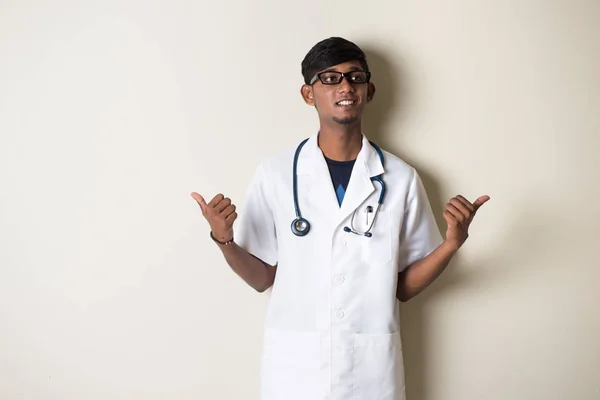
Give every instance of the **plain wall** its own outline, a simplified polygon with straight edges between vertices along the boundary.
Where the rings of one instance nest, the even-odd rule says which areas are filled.
[[[329,36],[345,36],[368,52],[378,91],[366,114],[365,134],[410,163],[421,173],[443,232],[441,212],[447,199],[460,193],[472,200],[483,193],[491,196],[472,224],[470,238],[441,278],[418,297],[402,306],[403,336],[409,400],[592,400],[600,398],[600,265],[598,261],[600,210],[600,117],[600,1],[357,1],[173,1],[53,2],[0,0],[0,399],[124,400],[185,399],[257,399],[260,344],[268,293],[258,294],[232,273],[208,235],[208,227],[190,193],[195,190],[209,198],[222,191],[240,206],[251,174],[261,158],[295,144],[318,129],[316,113],[301,101],[300,61],[314,43]]]

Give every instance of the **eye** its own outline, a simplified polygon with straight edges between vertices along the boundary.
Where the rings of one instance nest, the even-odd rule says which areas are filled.
[[[339,80],[339,74],[333,73],[323,73],[321,76],[321,81],[324,83],[337,83]]]
[[[358,72],[358,71],[352,73],[351,78],[352,81],[358,83],[362,83],[366,82],[366,74],[363,72]]]

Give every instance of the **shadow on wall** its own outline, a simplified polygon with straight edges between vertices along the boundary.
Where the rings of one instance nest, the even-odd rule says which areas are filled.
[[[435,165],[415,165],[409,154],[404,154],[397,148],[396,139],[403,131],[402,122],[406,120],[411,103],[411,87],[403,72],[403,65],[393,65],[386,56],[391,52],[375,45],[359,44],[366,54],[376,88],[374,99],[368,106],[364,118],[364,130],[368,137],[383,148],[398,156],[417,169],[426,189],[440,232],[445,235],[446,225],[442,212],[448,199],[442,197],[439,183],[428,168],[435,168]],[[427,400],[431,398],[428,388],[433,384],[428,376],[428,372],[431,368],[430,361],[436,358],[429,352],[432,347],[430,329],[432,322],[426,312],[428,303],[446,293],[457,288],[467,281],[465,276],[457,271],[456,266],[450,265],[446,270],[432,285],[419,295],[400,307],[404,361],[406,376],[407,399]],[[461,263],[460,258],[455,258],[451,264]],[[394,127],[389,126],[389,122],[393,114]]]

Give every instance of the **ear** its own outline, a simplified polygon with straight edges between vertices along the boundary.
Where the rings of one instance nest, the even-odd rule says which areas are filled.
[[[367,100],[367,102],[371,102],[375,94],[376,90],[376,88],[374,84],[370,82],[368,85]]]
[[[305,103],[309,105],[310,106],[315,106],[314,99],[313,87],[309,85],[306,84],[301,87],[301,94]]]

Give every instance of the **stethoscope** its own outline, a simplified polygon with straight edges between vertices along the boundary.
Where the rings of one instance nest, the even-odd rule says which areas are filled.
[[[291,229],[294,234],[301,237],[307,235],[310,230],[310,224],[301,214],[298,202],[297,177],[297,170],[298,158],[302,148],[309,139],[305,139],[300,143],[295,152],[293,164],[293,194],[296,217],[292,222]],[[350,223],[351,227],[346,226],[343,230],[348,233],[353,233],[357,235],[362,235],[369,238],[372,237],[371,231],[384,198],[386,190],[386,186],[382,178],[382,174],[370,178],[372,182],[377,182],[381,185],[381,190],[373,217],[366,231],[362,232],[357,231],[354,227],[354,222],[356,210],[353,213]],[[383,166],[384,163],[384,157],[380,148],[375,143],[370,142],[377,152]],[[372,207],[368,205],[367,210],[368,213],[373,212]]]

